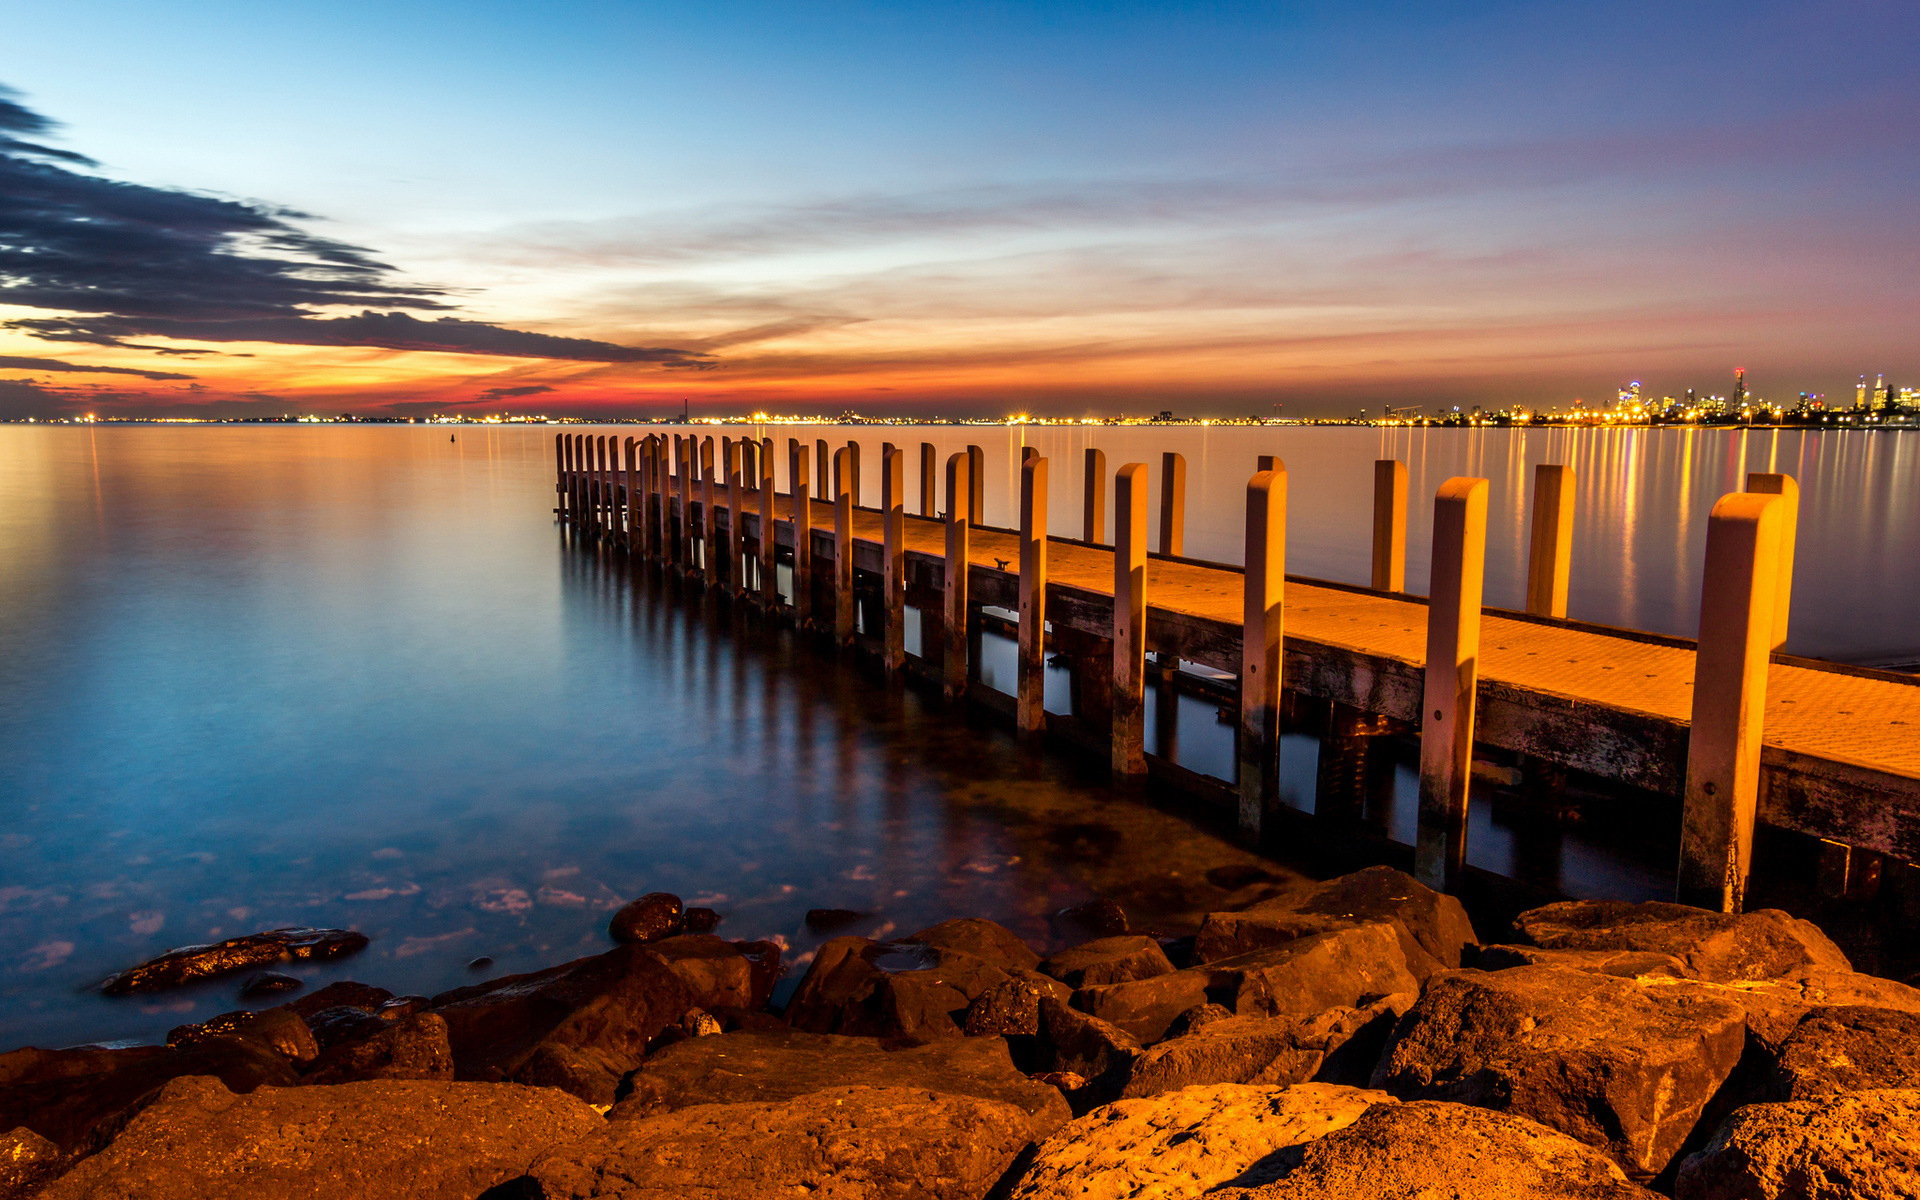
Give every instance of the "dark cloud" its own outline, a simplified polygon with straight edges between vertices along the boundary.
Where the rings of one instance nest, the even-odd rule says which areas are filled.
[[[523,397],[553,392],[556,389],[546,385],[524,385],[492,388],[481,393],[476,402],[486,402],[492,400]]]
[[[83,372],[130,375],[157,381],[193,379],[191,375],[177,373],[118,367],[75,364],[53,359],[8,355],[0,355],[0,368],[58,372]]]
[[[405,311],[447,310],[444,290],[399,282],[394,269],[355,246],[309,233],[295,223],[309,218],[299,212],[172,189],[123,183],[69,168],[92,165],[86,158],[27,140],[52,132],[54,124],[0,91],[0,303],[75,315],[10,321],[7,326],[49,340],[148,349],[126,339],[152,335],[194,341],[254,341],[685,366],[708,365],[705,355],[524,332],[452,317],[423,321]],[[369,308],[356,317],[327,317],[313,311],[340,306]]]

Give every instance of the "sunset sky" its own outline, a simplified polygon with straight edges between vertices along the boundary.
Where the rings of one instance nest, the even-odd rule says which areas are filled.
[[[1728,389],[1737,365],[1768,400],[1810,389],[1845,397],[1861,371],[1920,385],[1920,9],[1908,0],[1795,3],[859,4],[414,2],[301,4],[0,0],[6,48],[0,71],[0,413],[550,412],[637,415],[691,404],[695,412],[1108,413],[1341,415],[1384,404],[1561,404],[1642,378],[1654,393]]]

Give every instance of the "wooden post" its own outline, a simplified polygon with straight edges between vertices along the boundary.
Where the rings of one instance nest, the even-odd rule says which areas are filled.
[[[644,504],[641,497],[639,459],[639,439],[628,437],[624,441],[625,469],[626,546],[630,554],[638,554],[642,545]]]
[[[1678,899],[1727,912],[1742,912],[1749,871],[1759,782],[1762,731],[1769,657],[1774,635],[1785,501],[1775,494],[1733,493],[1722,498],[1712,510],[1708,530],[1684,797]]]
[[[833,494],[830,484],[830,454],[828,444],[825,439],[817,439],[815,445],[816,475],[823,499]]]
[[[1280,470],[1284,472],[1284,466],[1276,455],[1257,455],[1256,460],[1256,472]]]
[[[1255,472],[1246,487],[1245,558],[1239,736],[1237,749],[1240,798],[1239,827],[1243,834],[1257,840],[1269,832],[1271,818],[1278,806],[1279,713],[1282,672],[1287,501],[1287,477],[1283,463]]]
[[[847,453],[847,469],[848,481],[847,490],[853,506],[859,508],[861,500],[861,478],[860,447],[857,441],[849,440],[846,447]]]
[[[959,452],[950,456],[947,465],[947,502],[943,655],[944,659],[943,690],[949,700],[963,696],[968,684],[969,602],[968,596],[969,522],[967,514],[968,497],[971,491],[969,453]]]
[[[742,438],[743,466],[743,477],[757,482],[762,476],[757,444],[751,438]]]
[[[595,512],[597,532],[603,539],[611,535],[611,512],[609,458],[609,438],[603,434],[595,437],[594,454],[594,480],[596,492],[596,505]]]
[[[718,524],[715,481],[716,469],[716,447],[712,435],[702,439],[699,456],[702,503],[702,554],[703,580],[709,588],[717,583],[718,561],[716,551],[718,536]]]
[[[796,625],[805,626],[811,618],[811,564],[812,550],[811,527],[811,490],[809,476],[810,455],[804,443],[790,439],[790,485],[791,519],[795,543],[793,555],[792,584],[793,594],[791,599]]]
[[[1774,599],[1774,614],[1773,649],[1779,649],[1788,638],[1799,504],[1799,489],[1796,480],[1790,475],[1774,473],[1749,473],[1745,490],[1750,493],[1778,495],[1783,500],[1779,555],[1780,572]]]
[[[1372,574],[1371,586],[1376,590],[1398,592],[1405,591],[1405,538],[1407,503],[1407,467],[1399,460],[1377,460],[1375,466],[1373,521]]]
[[[1025,457],[1021,469],[1019,565],[1019,621],[1018,634],[1016,728],[1022,734],[1038,734],[1045,731],[1044,687],[1046,648],[1046,593],[1049,486],[1048,460],[1034,452]]]
[[[882,462],[883,580],[883,666],[890,673],[902,670],[905,665],[904,454],[900,448],[889,446],[885,451]]]
[[[1536,615],[1561,618],[1566,617],[1570,570],[1570,552],[1574,511],[1574,472],[1565,465],[1538,464],[1535,469],[1526,602],[1526,611]]]
[[[664,519],[660,500],[661,478],[661,440],[659,435],[649,434],[643,444],[643,460],[645,477],[647,530],[646,541],[649,556],[658,559],[664,554]]]
[[[556,433],[555,438],[556,462],[556,505],[560,511],[560,517],[563,522],[566,518],[565,507],[565,496],[567,472],[565,434]]]
[[[1159,552],[1164,555],[1181,556],[1184,549],[1184,520],[1186,485],[1186,461],[1183,455],[1175,452],[1164,452],[1162,465]]]
[[[571,498],[572,453],[571,434],[556,434],[556,453],[559,461],[557,478],[558,506],[562,523],[571,522],[573,516]]]
[[[1095,546],[1105,544],[1106,517],[1107,459],[1103,451],[1089,447],[1084,453],[1083,540]]]
[[[1145,681],[1147,524],[1147,466],[1130,462],[1116,472],[1114,498],[1113,680],[1111,764],[1115,776],[1129,781],[1144,776],[1144,685]]]
[[[743,535],[744,522],[743,483],[744,442],[728,439],[726,443],[726,479],[729,523],[727,565],[727,574],[731,592],[736,596],[744,593],[746,574],[745,543]]]
[[[853,582],[853,478],[850,447],[842,447],[834,455],[835,499],[834,602],[836,639],[841,646],[853,646],[857,637]]]
[[[1457,476],[1440,485],[1435,501],[1421,741],[1420,785],[1415,854],[1416,876],[1431,889],[1450,890],[1456,886],[1464,861],[1483,593],[1488,481]]]
[[[967,450],[969,473],[969,483],[966,502],[969,525],[978,526],[984,523],[984,482],[985,478],[984,451],[979,445],[968,445]]]
[[[932,443],[922,442],[920,446],[919,507],[921,516],[930,518],[938,516],[937,501],[937,481],[938,469],[936,452]]]
[[[763,444],[755,448],[755,467],[759,473],[759,522],[760,530],[758,564],[761,598],[769,610],[776,608],[778,601],[777,578],[776,483],[774,467],[769,444]]]

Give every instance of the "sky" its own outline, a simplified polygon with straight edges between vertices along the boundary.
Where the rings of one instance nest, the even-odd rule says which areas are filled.
[[[1766,400],[1820,391],[1849,404],[1860,372],[1920,386],[1920,10],[1908,0],[1807,3],[791,3],[248,3],[0,2],[0,416],[322,413],[741,413],[1337,415],[1392,405],[1567,405],[1642,379],[1652,395],[1728,391],[1737,366]]]

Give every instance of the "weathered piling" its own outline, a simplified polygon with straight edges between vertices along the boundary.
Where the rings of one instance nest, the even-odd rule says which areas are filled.
[[[1089,447],[1084,451],[1083,482],[1084,493],[1083,502],[1082,540],[1092,545],[1105,545],[1106,515],[1106,488],[1107,458],[1103,451]]]
[[[1680,900],[1734,913],[1743,909],[1751,856],[1760,774],[1761,742],[1769,659],[1774,631],[1785,502],[1778,494],[1732,493],[1715,504],[1709,519],[1683,803],[1681,852],[1677,893]]]
[[[890,675],[905,667],[905,554],[904,453],[899,447],[887,446],[882,459],[882,607],[883,614],[882,665]]]
[[[950,455],[947,465],[947,517],[945,527],[943,642],[943,690],[949,701],[965,694],[970,673],[968,660],[970,613],[968,594],[969,521],[967,511],[971,488],[970,455],[964,451]]]
[[[1278,781],[1279,717],[1281,695],[1287,505],[1287,478],[1283,464],[1274,463],[1255,473],[1247,484],[1245,507],[1245,559],[1238,751],[1239,829],[1250,838],[1262,838],[1279,803]]]
[[[563,523],[567,518],[565,498],[568,475],[565,435],[556,432],[555,439],[556,465],[556,506]]]
[[[1162,458],[1159,528],[1159,552],[1164,555],[1181,556],[1184,552],[1185,501],[1186,497],[1186,461],[1183,455],[1175,452],[1164,452]]]
[[[930,443],[922,442],[919,449],[920,461],[919,490],[919,516],[931,518],[938,516],[937,500],[938,464],[935,447]]]
[[[835,638],[841,646],[852,646],[857,639],[856,616],[853,585],[854,573],[853,520],[854,499],[852,492],[854,479],[852,447],[838,449],[834,455],[835,521],[834,588]]]
[[[1468,790],[1471,771],[1484,575],[1488,480],[1458,476],[1443,483],[1436,494],[1421,725],[1420,789],[1415,853],[1416,877],[1437,890],[1451,890],[1464,867]]]
[[[968,461],[969,483],[966,496],[966,510],[970,524],[975,526],[984,525],[985,456],[981,446],[969,444],[966,449]]]
[[[1779,577],[1774,600],[1774,615],[1773,648],[1779,649],[1788,638],[1800,495],[1797,482],[1792,476],[1779,473],[1748,473],[1746,485],[1747,493],[1779,495],[1783,503],[1779,552]]]
[[[810,621],[812,609],[812,590],[811,486],[809,476],[810,455],[805,444],[795,439],[789,439],[789,454],[791,522],[794,538],[791,602],[796,622],[803,626]]]
[[[826,439],[816,439],[815,444],[816,474],[823,497],[834,494],[831,489],[830,460],[830,449]]]
[[[624,442],[625,464],[626,529],[625,538],[629,554],[641,553],[644,521],[644,504],[640,487],[639,439],[628,437]]]
[[[777,507],[776,479],[770,438],[753,446],[755,468],[759,473],[759,532],[758,553],[759,591],[762,602],[770,610],[778,605],[777,572],[777,539],[776,535]]]
[[[1116,472],[1114,495],[1113,660],[1111,765],[1115,777],[1135,781],[1145,775],[1144,728],[1145,653],[1146,649],[1147,465],[1129,462]]]
[[[716,551],[718,539],[718,510],[716,500],[716,447],[714,437],[708,436],[702,440],[699,458],[701,479],[702,517],[701,525],[702,531],[701,562],[703,583],[710,588],[717,584],[719,566]]]
[[[1574,511],[1574,473],[1570,467],[1554,464],[1538,464],[1535,469],[1526,597],[1526,612],[1562,619],[1566,614],[1570,575],[1570,556]]]
[[[1397,460],[1377,460],[1375,464],[1372,539],[1372,569],[1371,586],[1379,591],[1404,592],[1405,548],[1408,479],[1406,464]]]
[[[1048,520],[1048,461],[1034,452],[1023,461],[1021,476],[1019,541],[1019,613],[1016,700],[1016,729],[1023,734],[1037,734],[1045,731],[1044,687],[1046,646],[1046,592]]]
[[[669,518],[667,500],[667,445],[665,435],[650,435],[649,440],[649,502],[652,507],[650,540],[653,557],[663,561],[668,557],[669,532]]]

